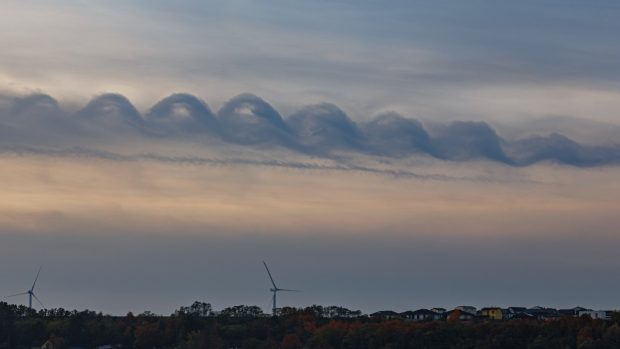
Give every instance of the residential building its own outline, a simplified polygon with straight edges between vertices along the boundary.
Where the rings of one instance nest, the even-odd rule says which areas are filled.
[[[610,320],[611,316],[611,311],[599,310],[581,310],[583,311],[579,311],[578,316],[588,316],[593,319]]]
[[[400,314],[396,312],[388,310],[384,311],[380,311],[370,314],[370,317],[384,320],[388,320],[400,318]]]
[[[527,309],[527,313],[532,315],[536,317],[537,319],[542,320],[551,320],[556,319],[560,317],[560,313],[556,309],[552,308],[546,308],[538,306]]]
[[[457,309],[452,310],[444,313],[444,317],[449,320],[456,319],[463,321],[472,320],[476,317],[476,314],[468,313],[468,312]]]
[[[421,309],[414,311],[407,311],[400,314],[403,319],[411,321],[425,321],[438,320],[442,318],[442,314],[437,314],[439,313],[426,309]]]
[[[565,309],[561,309],[557,312],[559,312],[561,316],[579,316],[579,312],[582,311],[590,311],[593,309],[588,309],[581,307],[573,307],[575,308]]]
[[[454,309],[456,309],[467,312],[472,314],[476,314],[477,312],[477,308],[473,306],[469,306],[461,305],[462,306],[458,306]]]
[[[486,307],[484,308],[483,308],[479,311],[479,315],[486,318],[494,320],[501,320],[505,317],[504,316],[502,309],[498,307]]]

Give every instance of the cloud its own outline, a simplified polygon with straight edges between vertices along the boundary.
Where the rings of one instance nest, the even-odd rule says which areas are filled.
[[[268,143],[286,145],[294,145],[294,141],[290,130],[279,113],[268,103],[259,97],[248,93],[234,97],[224,104],[217,114],[222,128],[223,134],[227,140],[237,143],[244,144],[259,144]]]
[[[156,132],[163,134],[190,133],[200,132],[215,133],[219,132],[215,116],[207,104],[203,101],[192,95],[183,93],[177,93],[164,98],[152,107],[145,116],[151,128]]]
[[[307,106],[288,117],[286,121],[296,134],[298,141],[307,147],[323,151],[340,148],[357,149],[361,148],[363,145],[362,135],[357,126],[342,110],[335,105],[327,103]]]
[[[10,112],[17,117],[24,115],[40,115],[42,114],[50,116],[55,116],[61,113],[60,107],[57,101],[49,95],[37,93],[38,94],[33,94],[22,97],[15,98],[15,99]]]
[[[125,96],[113,93],[106,93],[94,98],[82,109],[76,115],[84,121],[84,125],[104,128],[119,129],[131,128],[136,129],[143,129],[145,124],[144,120],[139,112]]]
[[[63,114],[57,101],[49,95],[38,93],[29,95],[16,97],[9,97],[5,98],[10,102],[0,112],[3,116],[3,121],[10,125],[23,126],[28,126],[34,123],[48,127],[57,123],[61,120]]]
[[[69,114],[65,112],[54,98],[41,92],[24,96],[4,96],[5,104],[0,106],[0,142],[5,144],[22,145],[36,144],[41,145],[65,145],[64,141],[79,133],[80,124],[76,119],[72,119]]]
[[[325,103],[306,106],[285,118],[272,106],[260,97],[247,93],[236,96],[223,105],[217,113],[213,113],[206,102],[193,95],[182,93],[173,94],[161,100],[142,115],[127,98],[119,94],[108,93],[94,97],[85,107],[74,113],[64,111],[54,98],[40,93],[21,97],[4,98],[5,102],[0,111],[0,145],[7,147],[49,146],[61,149],[77,147],[128,154],[148,153],[166,156],[191,148],[193,156],[204,158],[205,152],[234,150],[242,153],[253,154],[261,153],[279,161],[283,151],[304,156],[317,156],[329,159],[366,156],[388,159],[401,159],[420,156],[447,161],[463,162],[485,160],[511,166],[526,166],[544,161],[582,167],[620,164],[620,146],[616,144],[582,144],[557,132],[546,135],[522,134],[516,139],[502,138],[495,129],[485,122],[456,121],[446,124],[434,124],[428,129],[418,120],[404,117],[394,112],[381,114],[371,121],[358,124],[349,118],[345,112],[334,104]],[[123,144],[132,144],[135,148],[122,149]],[[349,162],[347,168],[360,165]],[[171,139],[164,143],[162,137]]]
[[[453,176],[437,174],[418,173],[414,171],[342,163],[338,164],[281,160],[267,160],[247,158],[217,158],[182,156],[170,156],[152,153],[126,155],[107,151],[78,147],[63,149],[53,149],[16,146],[18,147],[0,146],[0,155],[33,156],[41,156],[72,159],[88,159],[107,160],[121,162],[156,162],[165,164],[203,166],[254,166],[272,168],[278,168],[336,172],[355,172],[382,175],[397,178],[411,178],[427,180],[486,181],[494,181],[494,179],[482,177]]]
[[[552,115],[529,120],[526,123],[522,122],[503,123],[495,121],[492,123],[505,138],[512,139],[526,138],[532,136],[533,130],[539,135],[558,133],[580,143],[587,144],[608,144],[620,143],[620,125],[612,123],[593,120],[582,119],[564,115]]]
[[[374,150],[381,154],[398,157],[408,156],[417,153],[425,153],[431,155],[437,155],[435,147],[429,135],[422,125],[418,120],[406,118],[394,112],[384,114],[380,115],[372,121],[366,123],[362,126],[367,139],[369,148]]]
[[[451,160],[465,160],[483,158],[507,164],[511,164],[514,162],[505,154],[501,144],[501,140],[493,128],[484,122],[457,121],[439,128],[433,140],[435,146],[440,157]]]
[[[521,165],[529,165],[541,161],[549,160],[560,163],[583,167],[620,163],[620,148],[611,146],[584,146],[558,133],[554,133],[547,136],[534,136],[519,140],[515,142],[509,143],[508,148],[513,154],[514,162]]]

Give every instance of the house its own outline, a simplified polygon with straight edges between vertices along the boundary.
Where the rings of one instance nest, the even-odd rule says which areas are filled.
[[[467,312],[472,314],[476,314],[477,312],[477,308],[473,306],[469,306],[461,305],[462,306],[458,306],[454,309],[456,309]]]
[[[442,315],[430,310],[426,309],[420,309],[415,311],[407,311],[400,314],[403,319],[411,321],[428,321],[437,320],[441,319]]]
[[[400,318],[400,314],[396,312],[387,310],[388,311],[380,311],[370,314],[370,317],[376,319],[388,320]]]
[[[511,316],[510,319],[512,319],[519,320],[517,319],[526,320],[535,320],[538,318],[534,315],[530,314],[526,312],[521,312]]]
[[[65,343],[63,338],[52,336],[51,338],[44,343],[41,347],[41,349],[58,349],[65,348]]]
[[[448,320],[454,320],[459,319],[457,320],[464,321],[473,320],[476,316],[477,315],[458,309],[454,309],[452,310],[444,313],[444,317]]]
[[[578,312],[578,317],[584,316],[588,316],[593,319],[610,320],[611,318],[611,311],[599,310],[593,311],[595,310],[582,310]]]
[[[542,320],[550,320],[557,319],[560,317],[560,313],[556,309],[552,308],[546,308],[538,306],[527,309],[527,313],[536,317],[537,319]]]
[[[498,307],[484,307],[486,308],[482,308],[479,312],[479,315],[486,318],[494,320],[502,320],[504,316],[502,309]]]
[[[446,310],[445,308],[438,307],[434,307],[436,308],[431,308],[430,310],[439,314],[443,314],[447,311]]]
[[[527,308],[523,307],[516,307],[512,306],[514,307],[509,307],[503,310],[504,315],[504,319],[505,319],[528,318],[529,314],[527,314]],[[526,315],[528,316],[523,316]]]
[[[514,314],[518,313],[522,313],[527,311],[527,308],[525,307],[516,307],[512,306],[514,307],[509,307],[505,309],[510,313]]]
[[[579,316],[579,312],[582,311],[590,311],[593,309],[588,309],[581,307],[573,307],[575,308],[566,309],[562,309],[558,310],[561,316],[567,316],[574,317]]]

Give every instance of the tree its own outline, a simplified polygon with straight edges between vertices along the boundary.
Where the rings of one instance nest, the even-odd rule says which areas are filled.
[[[202,349],[207,347],[207,342],[204,333],[199,331],[191,331],[187,336],[185,340],[178,349]]]
[[[298,335],[294,334],[288,334],[284,336],[281,344],[281,348],[284,349],[294,349],[301,348],[302,344],[300,339]]]
[[[450,323],[455,323],[460,321],[461,312],[459,309],[455,309],[455,310],[451,312],[449,316],[447,317],[447,321]]]
[[[208,317],[213,316],[213,312],[211,304],[205,302],[195,301],[191,306],[187,307],[188,306],[183,306],[178,310],[175,313],[176,316],[183,315],[188,315],[200,317]]]
[[[251,318],[260,317],[264,315],[261,308],[257,306],[237,305],[239,306],[235,306],[226,308],[221,311],[220,315],[224,317],[247,318]]]
[[[135,340],[134,344],[136,348],[140,348],[149,349],[158,347],[163,346],[163,332],[160,328],[157,322],[144,322],[136,326],[134,336],[135,336]]]

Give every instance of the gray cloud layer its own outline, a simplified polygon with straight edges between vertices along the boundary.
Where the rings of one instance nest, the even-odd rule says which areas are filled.
[[[379,115],[371,121],[358,124],[336,105],[326,103],[306,106],[284,119],[276,109],[260,97],[246,93],[232,98],[215,114],[204,101],[192,95],[177,93],[163,99],[142,115],[127,98],[119,94],[103,94],[92,99],[84,108],[72,113],[64,112],[58,102],[48,95],[36,94],[23,97],[3,98],[0,113],[0,142],[5,146],[91,146],[94,139],[112,142],[120,138],[127,142],[144,140],[218,142],[222,144],[230,143],[262,149],[282,148],[313,156],[336,156],[344,151],[390,158],[400,158],[421,155],[449,161],[488,160],[512,166],[525,166],[543,161],[583,167],[616,164],[620,162],[620,145],[589,145],[581,144],[561,134],[531,135],[515,139],[502,138],[495,129],[485,122],[459,121],[438,125],[427,130],[419,120],[404,117],[394,112]]]

